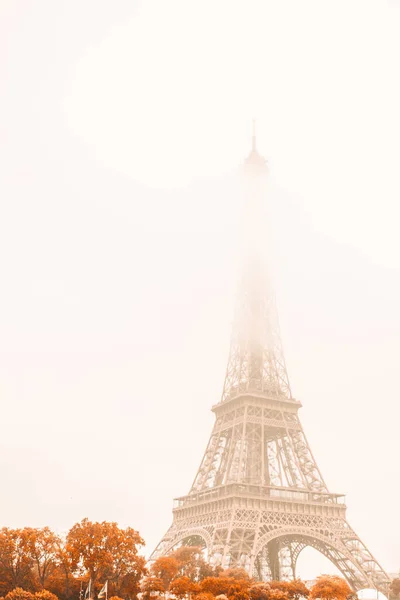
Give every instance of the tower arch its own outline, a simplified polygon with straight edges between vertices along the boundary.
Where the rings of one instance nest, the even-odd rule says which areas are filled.
[[[258,541],[255,547],[252,563],[252,570],[255,570],[260,554],[267,549],[270,542],[276,542],[278,550],[289,548],[292,560],[291,568],[292,572],[287,578],[296,577],[295,569],[298,557],[303,550],[307,547],[313,548],[328,558],[342,574],[354,590],[358,590],[371,586],[375,587],[376,584],[365,571],[357,559],[340,539],[336,538],[332,535],[327,535],[317,531],[311,531],[307,530],[303,527],[293,527],[291,528],[282,528],[265,533]],[[381,591],[385,591],[386,587],[383,584]]]
[[[167,555],[177,547],[180,545],[188,545],[193,546],[202,545],[208,557],[212,546],[212,540],[209,532],[204,527],[198,527],[185,530],[186,531],[178,531],[167,540],[163,539],[152,555],[151,560],[156,558],[160,555]],[[203,544],[194,543],[199,539],[203,541]]]

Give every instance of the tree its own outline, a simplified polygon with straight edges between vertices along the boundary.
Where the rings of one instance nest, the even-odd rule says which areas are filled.
[[[34,600],[58,600],[57,596],[54,594],[47,590],[42,590],[40,591],[35,593],[34,598]]]
[[[212,593],[206,592],[201,592],[195,595],[196,600],[215,600],[215,598]]]
[[[28,591],[18,587],[14,588],[14,589],[7,593],[4,600],[34,600],[34,595]]]
[[[188,577],[187,576],[183,576],[173,580],[170,585],[169,591],[178,598],[183,598],[190,593],[195,593],[199,591],[199,586]]]
[[[279,581],[275,581],[273,580],[269,582],[261,582],[251,585],[249,592],[251,600],[289,600],[288,587],[291,582]]]
[[[288,597],[292,600],[300,600],[300,598],[308,598],[310,591],[307,587],[304,582],[299,579],[295,579],[287,582],[286,590]]]
[[[21,589],[24,588],[34,589],[34,583],[32,573],[33,561],[29,551],[29,531],[27,528],[23,529],[12,529],[4,527],[0,531],[0,561],[1,583],[0,593],[6,594],[15,588]]]
[[[58,548],[61,543],[60,538],[47,527],[40,529],[26,528],[27,536],[27,550],[33,562],[41,589],[45,589],[48,578],[56,567],[58,554]]]
[[[231,595],[229,597],[230,599],[237,600],[250,600],[250,597],[249,592],[243,589],[236,591]]]
[[[74,525],[68,533],[65,546],[69,559],[71,568],[81,574],[87,573],[92,582],[94,590],[98,581],[110,580],[114,595],[123,595],[133,599],[139,590],[139,583],[141,579],[147,572],[145,565],[145,559],[138,554],[138,550],[144,543],[138,532],[131,528],[121,529],[115,522],[90,522],[87,518]]]
[[[138,574],[140,570],[138,566],[137,572],[127,573],[123,578],[119,586],[118,590],[118,594],[126,600],[136,600],[138,592],[140,592],[140,583],[142,576]],[[142,560],[141,570],[143,575],[147,573],[145,559],[142,557],[138,557]],[[111,587],[114,595],[116,593],[115,588],[112,583]]]
[[[250,578],[246,570],[242,568],[234,567],[223,570],[218,576],[223,577],[241,580],[249,580]]]
[[[275,589],[271,588],[268,593],[267,596],[267,600],[288,600],[289,596],[288,596],[287,592],[282,589],[278,589],[278,588]]]
[[[74,577],[75,566],[70,554],[66,548],[64,541],[60,538],[57,538],[56,545],[56,563],[48,577],[46,587],[60,598],[68,600],[73,596],[78,597],[81,585],[86,584],[86,577],[84,582],[80,577]]]
[[[215,596],[223,595],[227,595],[228,591],[232,584],[233,580],[226,577],[219,576],[217,577],[206,577],[199,583],[199,587],[201,592],[210,593]]]
[[[156,596],[161,593],[165,592],[165,587],[161,578],[155,577],[147,577],[142,580],[141,584],[141,588],[144,600],[149,600],[152,596]]]
[[[200,581],[206,577],[213,576],[215,572],[212,566],[206,562],[203,556],[203,551],[201,547],[193,546],[179,546],[170,556],[174,557],[177,561],[179,566],[178,575],[181,576],[186,576],[196,582]]]
[[[155,560],[151,568],[151,572],[153,576],[158,577],[163,581],[165,589],[167,590],[172,580],[177,576],[179,569],[179,563],[177,559],[173,556],[162,556]]]
[[[389,595],[390,598],[396,598],[400,596],[400,578],[397,578],[393,579],[390,586]]]
[[[250,600],[249,588],[250,588],[250,579],[231,579],[231,584],[229,587],[227,595],[229,599],[236,600]]]
[[[309,596],[310,600],[318,599],[325,600],[347,600],[347,598],[353,594],[351,589],[345,580],[338,576],[328,575],[323,575],[318,577],[315,584],[311,589]]]
[[[268,596],[269,592],[270,594],[271,589],[269,585],[265,583],[256,583],[258,584],[254,584],[249,588],[249,592],[251,600],[267,600]]]

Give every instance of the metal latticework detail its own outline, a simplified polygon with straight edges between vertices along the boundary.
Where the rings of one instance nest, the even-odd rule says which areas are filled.
[[[261,223],[262,185],[266,171],[265,162],[256,151],[253,139],[253,150],[246,162],[248,205],[244,221],[250,226],[246,241],[244,266],[233,330],[229,359],[221,401],[213,407],[216,419],[206,450],[189,494],[175,500],[173,524],[152,554],[151,560],[169,552],[179,544],[201,543],[207,551],[209,560],[224,567],[240,566],[259,579],[289,579],[295,577],[297,557],[306,546],[313,547],[327,557],[340,571],[354,590],[373,587],[387,594],[390,578],[347,523],[344,496],[329,492],[312,454],[298,416],[301,404],[292,397],[280,337],[274,295],[265,273],[265,264],[260,258],[259,240],[263,230]]]
[[[266,281],[258,282],[258,287],[250,279],[250,275],[246,275],[242,284],[242,293],[239,297],[226,374],[222,397],[222,402],[243,393],[252,392],[267,393],[269,396],[291,398],[291,392],[281,343],[274,294],[268,289]],[[252,293],[248,291],[251,286],[253,289]]]

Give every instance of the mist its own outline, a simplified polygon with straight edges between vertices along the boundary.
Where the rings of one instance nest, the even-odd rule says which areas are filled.
[[[257,118],[257,142],[270,167],[267,206],[274,281],[283,343],[293,395],[304,404],[299,415],[316,458],[331,491],[345,493],[351,525],[390,574],[399,570],[398,353],[400,338],[399,234],[400,89],[398,79],[400,9],[397,1],[297,2],[161,2],[95,1],[59,3],[5,0],[0,6],[0,158],[0,246],[2,255],[0,309],[0,392],[3,406],[0,457],[3,486],[1,501],[2,526],[50,526],[61,532],[82,518],[117,521],[141,531],[149,555],[171,522],[172,498],[188,493],[214,422],[210,407],[220,400],[227,361],[237,279],[240,207],[235,185],[237,170],[251,148],[251,121]],[[328,569],[326,560],[313,552],[303,555],[298,574],[307,580]]]

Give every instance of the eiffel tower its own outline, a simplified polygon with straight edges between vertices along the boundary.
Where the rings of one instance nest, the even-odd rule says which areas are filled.
[[[151,561],[182,544],[201,545],[205,548],[209,561],[224,567],[242,567],[259,580],[295,578],[297,557],[305,547],[311,546],[327,557],[337,568],[355,591],[371,587],[387,594],[390,578],[347,522],[343,495],[330,492],[315,461],[298,416],[301,403],[292,396],[280,336],[275,300],[263,254],[265,239],[262,211],[268,169],[266,162],[258,152],[254,132],[252,149],[243,166],[243,179],[245,193],[244,224],[244,264],[237,302],[227,369],[221,401],[212,407],[216,420],[203,458],[189,494],[174,500],[173,523],[151,556]]]

